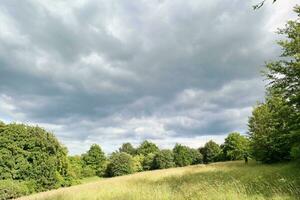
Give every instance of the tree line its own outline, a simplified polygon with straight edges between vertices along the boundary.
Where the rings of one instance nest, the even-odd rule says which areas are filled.
[[[125,143],[116,151],[107,156],[99,145],[95,144],[91,145],[88,151],[82,155],[68,156],[67,148],[60,143],[53,134],[40,127],[14,123],[6,124],[0,121],[0,199],[8,199],[17,197],[22,195],[78,184],[82,178],[97,176],[102,177],[111,177],[124,175],[144,171],[176,167],[230,160],[239,160],[248,155],[250,142],[247,137],[238,133],[231,133],[225,140],[224,144],[220,145],[211,140],[204,145],[203,147],[196,149],[180,144],[176,144],[173,149],[161,149],[155,144],[149,141],[145,140],[135,149],[131,143]]]

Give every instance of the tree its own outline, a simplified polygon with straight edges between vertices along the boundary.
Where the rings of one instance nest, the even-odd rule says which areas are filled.
[[[41,191],[71,184],[68,168],[67,153],[67,149],[61,145],[54,135],[39,127],[29,126],[22,124],[0,124],[0,179],[8,179],[22,181],[29,181],[33,182],[36,191]]]
[[[226,160],[241,160],[243,159],[246,154],[246,157],[249,153],[249,139],[239,133],[235,132],[232,133],[230,133],[225,139],[225,141],[222,149]]]
[[[134,172],[139,172],[143,171],[143,164],[142,166],[145,157],[142,155],[136,155],[133,157],[134,167]]]
[[[131,143],[123,143],[121,147],[119,149],[120,153],[121,152],[127,153],[133,156],[136,154],[136,150],[132,145]]]
[[[189,147],[181,145],[182,144],[176,144],[174,148],[173,147],[174,160],[175,164],[180,167],[184,166],[191,165],[193,161],[193,157]]]
[[[281,57],[283,59],[267,63],[266,68],[263,74],[269,81],[267,88],[267,95],[265,103],[261,104],[254,108],[252,116],[249,120],[249,133],[251,137],[253,150],[256,159],[266,162],[276,162],[284,160],[289,160],[291,155],[295,159],[300,157],[296,155],[300,146],[300,24],[299,20],[300,14],[300,6],[296,6],[294,9],[299,18],[293,21],[288,21],[284,29],[279,29],[279,34],[285,35],[287,39],[278,42],[283,51]]]
[[[203,159],[204,163],[216,162],[220,160],[220,157],[222,152],[220,146],[216,143],[214,141],[210,140],[211,141],[207,142],[203,148],[200,148],[200,151],[203,156]]]
[[[83,162],[80,156],[76,155],[78,156],[70,156],[68,157],[69,165],[69,170],[70,174],[73,178],[78,179],[83,178]]]
[[[146,157],[145,155],[142,163],[143,169],[144,170],[150,170],[154,169],[154,158],[156,154],[152,153],[147,154]]]
[[[156,154],[154,158],[154,168],[157,169],[164,169],[168,168],[175,167],[175,165],[173,153],[171,150],[162,150]]]
[[[146,156],[151,153],[155,154],[156,153],[160,150],[159,149],[155,144],[150,142],[146,140],[137,148],[137,154],[140,154]]]
[[[290,153],[293,142],[290,132],[291,130],[291,126],[290,124],[293,111],[283,98],[276,96],[269,96],[265,103],[260,104],[253,109],[252,115],[249,119],[248,125],[249,127],[249,134],[251,142],[252,153],[255,159],[264,162],[268,163],[277,162],[290,159]]]
[[[87,153],[82,155],[83,165],[84,168],[88,168],[93,170],[93,175],[103,176],[105,171],[106,163],[106,158],[104,153],[99,145],[93,143]]]
[[[264,0],[259,3],[253,6],[253,9],[256,10],[262,7],[266,1],[267,0]],[[272,0],[273,4],[274,3],[278,0]]]
[[[126,153],[122,152],[116,152],[118,153],[113,153],[110,159],[109,163],[107,167],[107,175],[111,177],[118,176],[120,176],[133,173],[134,171],[134,162],[132,156]]]
[[[190,148],[190,152],[192,159],[192,163],[190,164],[196,165],[194,164],[199,164],[203,163],[203,156],[200,152],[200,151],[196,149]]]

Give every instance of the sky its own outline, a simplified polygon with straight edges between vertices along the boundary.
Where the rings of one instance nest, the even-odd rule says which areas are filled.
[[[88,150],[91,144],[97,143],[108,153],[118,149],[123,142],[130,142],[136,146],[142,141],[146,139],[156,143],[160,148],[172,148],[176,142],[193,147],[199,147],[211,139],[221,144],[228,133],[235,131],[247,134],[247,122],[253,107],[258,102],[263,101],[266,82],[262,79],[260,71],[264,69],[264,63],[280,56],[280,49],[275,42],[280,38],[275,32],[278,27],[283,27],[287,20],[295,18],[292,8],[299,0],[281,0],[274,4],[268,2],[261,9],[254,11],[251,6],[260,1],[244,0],[134,0],[68,0],[64,1],[48,0],[2,0],[0,4],[0,119],[6,123],[17,122],[40,126],[54,133],[63,144],[68,147],[70,154],[80,154]]]

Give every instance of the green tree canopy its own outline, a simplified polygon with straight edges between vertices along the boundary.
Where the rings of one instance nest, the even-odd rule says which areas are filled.
[[[208,142],[207,142],[203,148],[200,148],[200,151],[203,156],[203,160],[205,163],[216,162],[220,160],[220,158],[222,151],[219,145],[213,141],[211,140]]]
[[[266,103],[262,103],[255,107],[249,120],[248,127],[249,125],[249,134],[251,141],[252,153],[255,159],[261,161],[268,163],[281,161],[290,159],[290,152],[292,145],[293,141],[291,137],[290,130],[290,123],[293,110],[285,101],[285,100],[280,97],[271,96],[267,98]]]
[[[193,161],[193,157],[192,152],[191,152],[189,147],[181,145],[182,144],[176,144],[174,148],[173,147],[174,161],[176,165],[181,167],[184,166],[191,165]]]
[[[174,156],[172,151],[170,150],[162,150],[156,154],[154,158],[154,168],[157,169],[163,169],[168,168],[175,167]]]
[[[141,144],[137,149],[137,154],[140,154],[146,156],[151,153],[156,154],[159,150],[160,149],[156,146],[157,145],[146,140],[145,141],[141,143]]]
[[[113,153],[110,159],[109,163],[107,167],[107,175],[111,177],[124,175],[133,173],[134,171],[134,161],[131,155],[128,154],[123,152],[116,152],[118,153]]]
[[[244,158],[244,156],[249,154],[250,143],[248,138],[244,136],[239,133],[235,132],[231,133],[225,138],[225,141],[223,147],[223,152],[225,156],[226,160],[240,160]]]
[[[6,179],[30,181],[33,182],[37,191],[55,188],[64,185],[68,185],[69,172],[68,172],[67,149],[60,144],[53,134],[39,127],[28,126],[23,124],[14,124],[1,125],[0,130],[0,179]]]
[[[96,144],[93,144],[87,152],[88,153],[83,154],[82,157],[84,167],[87,167],[93,170],[95,175],[101,176],[103,175],[105,171],[106,159],[105,155],[100,146]]]
[[[120,152],[123,152],[129,154],[133,156],[136,154],[136,150],[132,145],[131,143],[123,143],[121,147],[119,149]]]

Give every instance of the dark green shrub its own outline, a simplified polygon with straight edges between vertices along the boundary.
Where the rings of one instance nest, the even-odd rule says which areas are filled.
[[[154,168],[157,169],[163,169],[168,168],[175,167],[175,165],[173,153],[171,150],[162,150],[156,154],[154,158]]]
[[[0,200],[14,199],[15,198],[26,195],[30,193],[30,191],[28,188],[28,187],[25,182],[20,182],[12,180],[0,180]]]
[[[107,166],[107,174],[109,177],[120,176],[133,173],[134,171],[134,162],[132,156],[126,153],[122,152],[120,153],[113,153]]]
[[[82,176],[83,177],[91,177],[96,175],[96,173],[94,169],[90,166],[84,166],[82,169],[82,174],[81,172]]]

